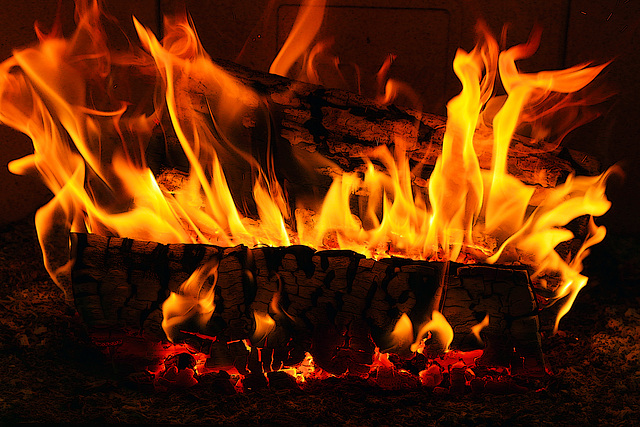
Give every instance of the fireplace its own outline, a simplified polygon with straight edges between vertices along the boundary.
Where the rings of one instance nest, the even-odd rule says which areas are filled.
[[[124,64],[128,82],[144,89],[162,77],[166,104],[154,112],[131,118],[125,110],[78,112],[96,118],[76,132],[68,126],[67,101],[47,100],[56,112],[51,124],[60,123],[85,159],[58,178],[40,163],[39,168],[59,197],[36,215],[48,270],[78,310],[94,344],[114,361],[142,355],[146,370],[128,377],[136,384],[168,390],[193,386],[199,380],[227,386],[238,378],[218,369],[234,367],[245,390],[282,387],[297,389],[296,380],[359,377],[391,390],[422,386],[450,394],[527,391],[502,372],[517,373],[544,375],[545,367],[538,327],[537,310],[560,297],[572,301],[586,281],[578,269],[588,247],[604,238],[604,231],[583,215],[602,215],[608,208],[603,186],[608,176],[570,178],[575,169],[594,172],[593,161],[568,150],[559,158],[554,142],[536,138],[536,129],[516,142],[518,156],[507,155],[498,140],[512,141],[508,109],[518,107],[518,96],[484,109],[475,139],[497,129],[508,129],[488,150],[490,159],[466,156],[471,148],[464,109],[474,100],[463,91],[450,105],[448,122],[436,115],[415,112],[417,97],[398,83],[400,108],[388,103],[394,78],[378,73],[377,100],[371,101],[338,88],[311,86],[218,60],[208,63],[184,22],[176,19],[163,28],[169,42],[163,46],[138,22],[135,27],[151,61]],[[502,76],[507,91],[525,88],[524,97],[539,97],[538,88],[550,86],[560,92],[579,91],[601,72],[601,66],[575,66],[573,80],[563,80],[562,74],[542,73],[530,85],[508,64],[532,53],[540,35],[534,30],[528,43],[504,56]],[[492,86],[490,64],[498,62],[498,43],[484,31],[485,45],[470,54],[458,52],[454,66],[460,79],[485,91]],[[75,66],[44,64],[38,54],[17,55],[17,66],[29,71],[38,63],[47,70],[34,87],[46,97],[58,91],[75,100]],[[101,42],[81,34],[73,48],[99,71]],[[123,83],[115,74],[112,88],[91,94],[92,108],[116,100]],[[343,84],[365,85],[349,63],[337,68]],[[442,18],[443,29],[453,26],[446,5],[418,12]],[[103,159],[111,150],[108,135],[117,139],[142,141]],[[277,7],[279,24],[291,23],[292,6]],[[337,198],[332,206],[309,200],[320,191]],[[337,22],[358,12],[358,7],[339,6]],[[92,5],[87,5],[85,31],[97,25]],[[271,72],[282,75],[292,71],[274,61]],[[319,49],[316,57],[323,66],[332,54]],[[297,68],[313,81],[321,70]],[[151,111],[159,105],[142,101],[137,111]],[[154,372],[144,353],[163,362]],[[313,163],[318,176],[303,170],[300,164]],[[28,160],[12,164],[13,171],[26,170]],[[217,152],[199,142],[213,137]],[[162,194],[166,200],[147,198],[148,192]],[[553,255],[533,251],[546,244]],[[554,327],[569,308],[566,304],[558,314]],[[446,163],[457,166],[454,174],[445,170]],[[257,217],[272,230],[256,227]],[[482,229],[467,228],[480,218]],[[522,159],[534,157],[537,170]],[[527,154],[527,145],[544,146]],[[477,67],[488,67],[485,75],[477,75]],[[126,353],[138,344],[144,352]],[[198,197],[183,191],[195,186]],[[166,336],[175,344],[157,344]],[[578,205],[569,215],[565,205]],[[394,228],[409,221],[409,229]],[[405,236],[417,229],[417,239]],[[382,68],[393,66],[389,56]],[[453,339],[455,352],[446,352]],[[79,67],[90,75],[96,69]]]

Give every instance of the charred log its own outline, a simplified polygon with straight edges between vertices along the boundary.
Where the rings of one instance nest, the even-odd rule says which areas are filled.
[[[455,348],[469,349],[480,345],[471,338],[470,328],[486,315],[490,317],[489,325],[482,334],[486,347],[484,362],[488,364],[511,364],[514,358],[526,358],[532,365],[543,366],[537,323],[537,305],[526,270],[485,266],[464,266],[431,262],[392,258],[375,261],[350,251],[317,251],[301,246],[274,248],[220,247],[198,244],[163,244],[85,234],[72,234],[74,265],[72,275],[74,299],[78,310],[88,327],[107,329],[125,328],[157,340],[166,339],[161,326],[162,304],[172,292],[180,292],[180,287],[200,266],[213,262],[217,263],[217,281],[210,277],[202,287],[214,290],[215,311],[205,327],[185,325],[179,339],[187,341],[204,336],[216,340],[209,344],[210,364],[235,367],[250,372],[275,370],[301,362],[308,350],[317,365],[334,374],[368,372],[376,346],[385,351],[398,345],[391,339],[391,332],[404,312],[414,326],[414,340],[421,324],[428,320],[433,310],[439,310],[445,315],[456,333]],[[260,332],[257,323],[263,313],[268,313],[276,324]],[[254,348],[248,353],[240,340],[250,340]]]
[[[418,183],[427,179],[441,151],[446,119],[440,116],[380,103],[343,90],[325,88],[246,68],[230,62],[216,60],[216,65],[257,94],[257,98],[237,100],[245,103],[244,115],[236,121],[242,124],[233,129],[237,146],[262,161],[268,154],[272,155],[279,178],[293,186],[305,187],[289,193],[298,195],[312,185],[318,185],[318,177],[309,176],[308,166],[314,158],[328,159],[345,171],[357,171],[364,168],[363,158],[382,145],[392,146],[401,138],[407,145],[407,153],[412,165],[422,164],[421,176],[416,177]],[[514,135],[508,162],[508,172],[525,183],[538,186],[539,192],[554,187],[577,170],[584,174],[598,174],[598,164],[587,155],[559,148],[555,144]],[[212,108],[219,100],[224,89],[204,76],[188,75],[181,84],[188,91],[179,95],[214,128]],[[186,159],[180,156],[180,146],[166,116],[166,126],[162,126],[163,132],[146,150],[150,165],[157,172],[166,167],[187,170]],[[490,145],[485,130],[476,133],[479,141],[476,146],[480,167],[489,170],[492,161]],[[333,172],[325,160],[315,164],[320,175],[329,175]],[[223,164],[237,163],[237,156],[224,156],[225,148],[220,147],[218,155],[223,157]],[[229,167],[228,173],[233,175],[237,168]]]

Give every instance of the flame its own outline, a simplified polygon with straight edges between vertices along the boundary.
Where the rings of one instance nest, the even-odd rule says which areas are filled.
[[[326,0],[305,0],[297,17],[293,27],[286,41],[271,65],[269,72],[276,75],[286,76],[296,60],[306,52],[314,38],[320,28],[323,19]]]
[[[411,347],[411,350],[415,352],[419,347],[422,341],[428,332],[436,332],[438,341],[441,343],[445,353],[449,351],[449,347],[453,339],[454,333],[452,328],[444,316],[439,311],[433,310],[431,319],[421,327],[418,333],[417,338]]]
[[[518,125],[532,118],[532,112],[552,111],[559,100],[585,88],[606,66],[579,65],[565,70],[527,74],[519,72],[516,62],[535,53],[541,36],[536,29],[528,42],[501,52],[496,41],[487,33],[472,52],[458,51],[452,67],[462,84],[462,92],[450,101],[442,150],[425,189],[414,184],[419,171],[411,168],[404,148],[417,142],[396,140],[394,151],[383,145],[371,154],[365,174],[339,172],[315,213],[300,201],[294,215],[289,211],[291,204],[276,177],[271,158],[264,165],[252,156],[242,135],[243,121],[270,115],[263,97],[210,60],[186,16],[167,19],[163,41],[134,19],[141,47],[125,54],[108,50],[108,39],[100,24],[101,11],[96,1],[78,4],[78,26],[71,38],[63,38],[58,29],[41,35],[39,45],[17,51],[0,66],[0,121],[28,135],[33,140],[34,154],[9,164],[15,174],[36,169],[56,197],[38,212],[36,222],[48,272],[62,289],[69,291],[70,260],[67,255],[69,230],[171,243],[210,243],[228,246],[242,244],[249,246],[303,244],[319,249],[336,248],[351,249],[374,259],[396,255],[414,259],[490,263],[525,263],[533,269],[532,278],[542,284],[550,277],[560,276],[555,299],[566,298],[567,304],[560,312],[558,322],[587,280],[580,272],[589,247],[603,239],[606,231],[591,220],[588,237],[572,259],[563,259],[554,248],[575,236],[562,227],[579,215],[601,216],[610,208],[604,192],[606,181],[615,168],[598,177],[568,177],[566,182],[546,192],[545,200],[533,201],[534,187],[526,185],[507,173],[508,150]],[[306,1],[291,33],[269,71],[285,75],[309,48],[321,24],[325,0]],[[146,158],[154,130],[176,138],[176,148],[188,163],[188,176],[177,190],[161,185]],[[212,287],[200,295],[216,267],[209,265],[196,272],[167,302],[167,327],[174,330],[178,317],[171,304],[193,314],[203,323],[213,310]],[[252,218],[238,208],[248,201],[234,196],[226,174],[237,169],[242,179],[250,179],[255,210]],[[445,320],[435,311],[432,320],[420,329],[418,342],[429,330],[437,330],[450,342]],[[491,170],[480,169],[476,148],[492,150]],[[140,81],[140,96],[116,90],[117,82]],[[489,107],[499,77],[506,92],[502,105]],[[403,86],[388,80],[383,98],[389,102],[395,89],[409,95]],[[194,86],[203,85],[212,96],[192,97]],[[379,85],[385,80],[390,60],[379,74]],[[361,217],[350,210],[355,200],[360,204]],[[396,330],[394,337],[402,341],[408,333]],[[256,313],[256,323],[269,320]],[[306,57],[312,64],[319,51]],[[476,131],[484,125],[490,133]]]
[[[394,353],[401,354],[410,348],[414,340],[413,325],[410,319],[406,313],[403,313],[396,323],[392,332],[391,331],[392,347],[389,349],[383,349],[382,352],[386,352],[393,351]]]
[[[196,269],[192,274],[180,287],[179,292],[172,292],[162,305],[163,315],[162,327],[168,339],[172,342],[178,336],[180,329],[185,323],[193,321],[201,328],[205,328],[215,310],[214,297],[215,285],[217,281],[218,260],[214,258]]]
[[[262,343],[271,332],[275,329],[276,325],[275,321],[268,313],[264,313],[254,312],[254,317],[256,325],[254,332],[251,338],[251,343],[255,344]],[[258,347],[265,347],[262,345]]]
[[[484,342],[481,338],[480,333],[485,327],[489,325],[490,318],[488,314],[487,314],[481,322],[471,327],[471,330],[474,335],[480,344]]]

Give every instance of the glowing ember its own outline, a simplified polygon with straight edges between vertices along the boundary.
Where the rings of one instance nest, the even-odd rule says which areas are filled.
[[[99,4],[81,5],[77,31],[67,40],[60,33],[41,35],[40,45],[18,51],[0,66],[0,120],[31,137],[35,153],[9,165],[16,174],[35,168],[56,197],[39,211],[36,220],[47,269],[62,289],[67,290],[69,261],[51,251],[70,230],[168,243],[210,243],[224,246],[247,245],[287,246],[296,243],[319,249],[350,249],[375,259],[396,255],[419,260],[514,264],[523,262],[534,271],[532,278],[540,287],[557,276],[561,284],[551,287],[556,299],[569,297],[557,320],[564,315],[587,280],[580,272],[589,247],[603,239],[606,231],[591,220],[588,238],[571,259],[563,259],[554,248],[575,236],[563,226],[579,216],[602,216],[610,207],[604,193],[608,172],[598,177],[568,177],[566,182],[546,192],[544,200],[532,200],[535,188],[509,175],[506,166],[510,144],[518,125],[535,111],[550,110],[562,94],[576,93],[590,83],[606,66],[577,66],[566,70],[520,74],[515,62],[534,54],[541,35],[535,31],[528,43],[500,52],[496,41],[486,32],[481,43],[470,53],[459,50],[452,66],[462,85],[462,92],[447,104],[448,116],[442,151],[425,188],[417,187],[404,147],[415,142],[396,140],[394,151],[383,145],[371,154],[365,174],[338,173],[322,202],[305,204],[295,199],[298,208],[292,215],[289,198],[275,177],[271,158],[264,165],[241,148],[242,123],[259,113],[268,118],[267,103],[260,95],[210,60],[186,18],[167,20],[163,41],[135,20],[142,49],[123,54],[109,51],[100,23]],[[171,340],[186,321],[206,324],[214,310],[213,296],[217,265],[203,265],[165,302],[163,327]],[[171,191],[159,184],[147,163],[146,152],[154,127],[168,124],[189,164],[188,176],[181,187]],[[319,52],[310,46],[324,13],[324,1],[316,0],[303,7],[291,35],[271,66],[270,72],[285,75],[306,52]],[[415,333],[406,313],[395,326],[392,336],[393,351],[416,351],[430,331],[447,350],[454,334],[446,319],[436,310]],[[241,213],[227,181],[221,153],[247,165],[245,176],[250,179],[256,211],[255,219]],[[111,78],[122,70],[156,88],[153,96],[142,100],[114,91]],[[203,115],[188,94],[195,81],[217,95],[206,99],[209,115]],[[267,313],[254,313],[256,328],[252,342],[264,341],[276,321]],[[486,114],[498,77],[507,93],[487,127]],[[476,147],[492,151],[492,168],[480,169]],[[405,90],[396,82],[387,82],[383,102],[389,102],[394,91]],[[441,372],[431,366],[421,378],[427,383],[435,382]],[[309,55],[305,74],[313,77],[313,55]],[[351,206],[358,199],[362,216],[354,215]],[[477,335],[484,322],[473,330]]]

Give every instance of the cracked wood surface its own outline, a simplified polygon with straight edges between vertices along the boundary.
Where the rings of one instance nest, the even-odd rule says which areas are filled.
[[[376,348],[401,351],[390,335],[402,313],[406,313],[411,321],[415,335],[434,309],[443,312],[455,332],[454,348],[465,350],[480,347],[469,329],[489,314],[490,324],[481,334],[486,346],[482,363],[508,365],[514,357],[524,357],[531,366],[544,366],[539,339],[536,301],[526,271],[488,266],[464,266],[431,262],[393,258],[373,260],[350,251],[316,251],[304,246],[248,248],[244,246],[227,248],[198,244],[163,244],[88,234],[72,234],[74,264],[72,278],[75,304],[85,323],[92,328],[130,329],[156,340],[166,339],[161,327],[162,304],[171,292],[180,292],[180,286],[201,266],[213,262],[217,263],[217,281],[211,276],[204,282],[202,295],[214,285],[215,311],[205,327],[188,321],[182,327],[186,332],[178,338],[189,342],[194,333],[217,339],[213,344],[208,339],[207,347],[212,363],[230,363],[241,368],[261,363],[266,370],[292,365],[301,361],[308,350],[317,365],[334,374],[368,372]],[[262,332],[257,331],[255,313],[270,315],[276,325]],[[247,355],[232,349],[239,340],[250,340],[256,349]],[[441,351],[439,344],[433,343],[434,351]]]

